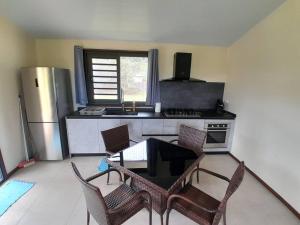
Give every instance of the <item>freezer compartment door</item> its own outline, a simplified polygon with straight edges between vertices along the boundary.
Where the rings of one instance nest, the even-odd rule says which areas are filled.
[[[25,102],[25,106],[26,110],[27,118],[29,122],[57,122],[58,120],[57,114],[56,97],[55,85],[54,81],[53,72],[53,68],[43,67],[38,67],[34,68],[30,68],[22,69],[21,78],[22,82],[23,98]]]
[[[43,160],[61,160],[63,159],[61,142],[59,128],[59,124],[57,123],[29,123],[29,128],[33,143],[34,153],[38,159]]]
[[[73,104],[72,94],[72,90],[69,70],[65,69],[60,69],[54,68],[55,89],[56,90],[57,110],[58,118],[61,119],[65,117],[67,115],[74,111]]]

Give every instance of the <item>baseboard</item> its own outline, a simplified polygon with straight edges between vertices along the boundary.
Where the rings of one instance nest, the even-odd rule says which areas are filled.
[[[75,153],[77,154],[70,154],[70,157],[78,157],[93,156],[107,156],[107,154],[105,153],[77,153],[79,154]]]
[[[20,169],[17,167],[12,170],[12,171],[7,174],[7,178],[11,177],[14,173],[15,173]]]
[[[228,151],[214,151],[208,152],[204,151],[204,154],[207,155],[225,155],[229,153]]]
[[[17,167],[15,168],[11,171],[12,172],[7,173],[3,181],[1,183],[0,181],[0,185],[1,185],[6,181],[15,173],[20,169]]]
[[[295,215],[299,220],[300,218],[300,213],[292,206],[278,193],[273,189],[264,181],[254,172],[246,166],[245,165],[246,170],[254,177],[265,187],[278,199]],[[230,152],[228,153],[235,161],[240,162],[240,160],[231,153]]]

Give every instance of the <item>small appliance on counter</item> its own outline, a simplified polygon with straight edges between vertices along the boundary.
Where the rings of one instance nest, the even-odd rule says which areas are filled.
[[[79,111],[80,115],[103,115],[105,111],[105,107],[99,106],[89,106],[80,110]]]
[[[224,110],[224,104],[223,100],[219,99],[218,99],[216,103],[216,111],[219,112],[223,112]]]
[[[161,111],[161,104],[162,103],[158,102],[156,103],[155,104],[155,113],[160,113]]]

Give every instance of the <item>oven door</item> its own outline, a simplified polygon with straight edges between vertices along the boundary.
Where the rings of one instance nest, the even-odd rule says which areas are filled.
[[[228,145],[229,129],[212,129],[208,128],[207,131],[207,137],[205,143],[205,148],[224,148],[228,147]]]

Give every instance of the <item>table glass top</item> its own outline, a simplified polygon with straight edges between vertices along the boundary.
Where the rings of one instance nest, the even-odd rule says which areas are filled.
[[[191,165],[191,164],[197,160],[199,156],[198,156],[192,151],[183,147],[153,138],[150,138],[122,151],[123,157],[123,163],[120,164],[128,169],[155,184],[165,189],[169,189],[176,181]],[[107,159],[110,161],[120,161],[120,156],[117,154]]]

